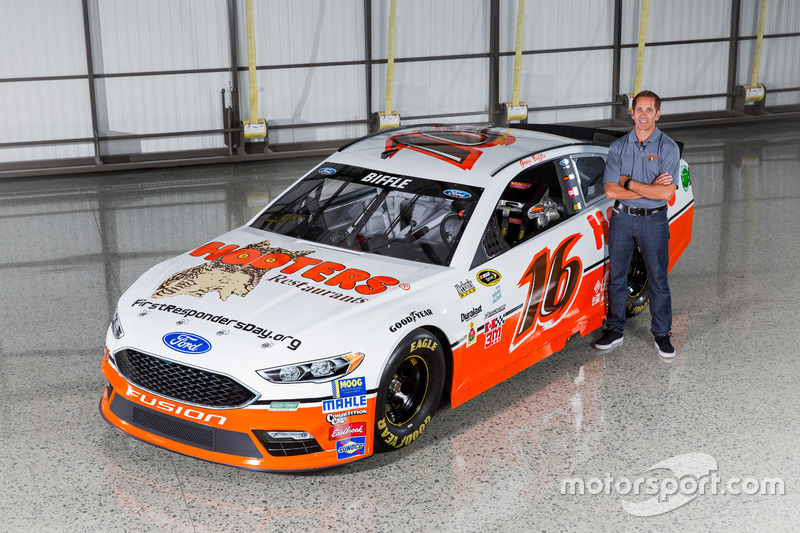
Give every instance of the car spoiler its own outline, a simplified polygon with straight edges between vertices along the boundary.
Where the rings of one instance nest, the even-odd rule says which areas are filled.
[[[551,134],[604,145],[609,145],[618,138],[622,137],[628,133],[627,131],[620,131],[608,129],[556,124],[515,124],[510,127],[521,129]],[[675,141],[678,146],[680,155],[682,157],[684,142]]]

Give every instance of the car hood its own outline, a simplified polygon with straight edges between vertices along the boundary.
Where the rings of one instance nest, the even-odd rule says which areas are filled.
[[[391,309],[394,301],[414,293],[423,280],[448,268],[422,264],[325,246],[245,227],[223,235],[213,242],[160,264],[148,271],[120,299],[119,312],[125,325],[143,329],[136,339],[150,338],[151,350],[164,351],[164,334],[182,332],[206,337],[220,354],[234,350],[241,354],[243,345],[266,350],[271,361],[280,364],[313,353],[324,355],[339,344],[348,345],[344,338],[380,322],[381,313],[375,311]],[[166,351],[180,359],[180,354]]]

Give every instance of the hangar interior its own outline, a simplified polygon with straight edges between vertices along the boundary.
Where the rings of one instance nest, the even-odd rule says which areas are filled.
[[[793,531],[800,522],[800,430],[795,313],[800,286],[796,274],[800,229],[793,204],[800,196],[800,68],[800,4],[791,0],[636,0],[525,2],[520,47],[516,43],[519,2],[502,0],[396,2],[393,87],[387,92],[391,1],[256,0],[251,18],[245,0],[188,0],[129,2],[114,0],[1,0],[0,40],[6,53],[0,68],[0,228],[3,238],[0,335],[0,476],[0,531],[383,531],[460,531],[619,530]],[[653,354],[648,312],[631,320],[624,345],[604,353],[592,348],[595,335],[571,339],[562,350],[453,410],[440,409],[426,433],[409,447],[329,470],[297,475],[256,472],[199,461],[124,436],[103,421],[96,407],[106,383],[99,369],[108,324],[121,293],[146,269],[246,222],[272,199],[344,141],[375,130],[380,112],[397,110],[403,123],[503,123],[517,86],[531,122],[599,124],[628,129],[625,104],[637,80],[664,97],[661,129],[684,144],[696,202],[693,242],[671,273],[676,358],[668,364]],[[648,514],[637,510],[623,480],[635,481],[703,460],[721,481],[714,489],[683,486],[678,505]],[[267,124],[267,138],[245,140],[241,121],[252,117],[247,42],[248,18],[254,26],[256,115]],[[765,86],[763,99],[745,102],[744,85]],[[580,478],[587,491],[570,495],[565,483]],[[520,50],[519,84],[514,84],[516,50]]]

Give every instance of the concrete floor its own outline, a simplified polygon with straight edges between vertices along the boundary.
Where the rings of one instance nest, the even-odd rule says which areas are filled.
[[[146,268],[241,224],[316,161],[301,160],[0,182],[0,405],[0,531],[424,531],[639,530],[796,531],[800,524],[800,367],[797,363],[800,304],[800,217],[800,122],[784,121],[667,131],[687,144],[683,157],[690,163],[696,201],[694,241],[670,275],[675,315],[676,360],[668,364],[659,359],[651,343],[648,312],[630,321],[624,345],[603,353],[590,347],[596,335],[570,341],[564,350],[452,411],[440,411],[424,434],[410,447],[331,470],[303,475],[261,473],[212,464],[171,453],[125,436],[100,419],[97,406],[105,384],[99,370],[106,330],[118,297]],[[677,475],[711,473],[721,481],[715,493],[709,484],[702,495],[686,477],[683,500],[646,501],[656,496],[634,494],[627,483],[653,476],[663,498],[670,490],[669,469]],[[785,495],[749,494],[764,480],[783,483]],[[586,494],[562,494],[563,482],[574,477],[585,483]]]

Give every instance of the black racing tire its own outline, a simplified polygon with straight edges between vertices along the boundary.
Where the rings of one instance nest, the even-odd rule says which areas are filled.
[[[647,273],[642,253],[638,246],[634,251],[628,275],[628,297],[626,303],[626,316],[631,317],[637,315],[644,311],[649,306],[649,287]]]
[[[376,404],[374,449],[379,452],[393,451],[411,443],[426,429],[439,404],[444,385],[445,373],[444,353],[439,339],[427,331],[419,329],[412,332],[400,342],[389,359],[380,382]]]

